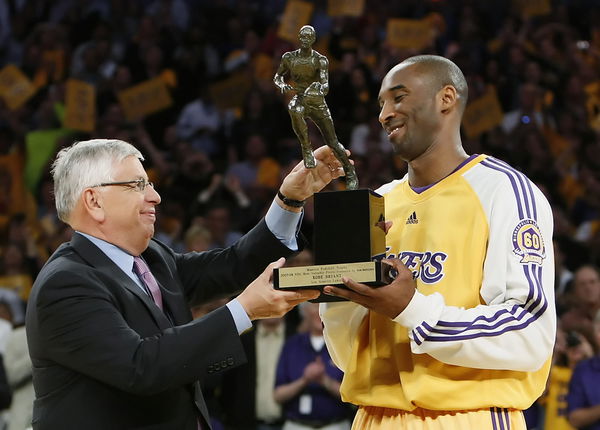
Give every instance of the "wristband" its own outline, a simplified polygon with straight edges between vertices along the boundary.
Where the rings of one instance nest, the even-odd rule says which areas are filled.
[[[291,207],[295,207],[299,208],[304,206],[306,201],[302,201],[291,199],[283,195],[279,189],[277,195],[281,200],[282,200],[284,204]]]

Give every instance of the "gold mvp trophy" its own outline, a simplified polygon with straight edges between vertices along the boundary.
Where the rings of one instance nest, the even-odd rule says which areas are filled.
[[[302,27],[299,32],[300,49],[284,53],[273,81],[282,93],[294,92],[288,108],[293,128],[301,144],[304,163],[307,168],[314,168],[316,164],[309,138],[306,118],[310,119],[319,129],[325,142],[332,150],[344,168],[347,189],[343,191],[315,193],[314,198],[315,217],[313,245],[315,266],[280,268],[274,270],[274,286],[278,289],[321,289],[328,284],[343,287],[342,277],[348,277],[365,284],[376,286],[389,283],[389,266],[380,262],[386,253],[384,227],[385,221],[384,198],[369,189],[358,189],[358,180],[354,167],[350,162],[344,148],[337,139],[331,115],[325,99],[329,89],[328,78],[328,61],[326,57],[311,48],[317,38],[314,28],[308,25]],[[321,294],[314,302],[343,300],[341,298]]]

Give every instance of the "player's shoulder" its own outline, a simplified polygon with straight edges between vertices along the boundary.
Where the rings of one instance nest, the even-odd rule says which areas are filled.
[[[463,174],[464,179],[469,183],[481,200],[489,201],[489,203],[500,200],[504,202],[514,201],[518,207],[520,212],[528,212],[537,213],[537,209],[544,208],[545,211],[549,210],[549,204],[547,198],[537,185],[531,180],[519,169],[502,160],[489,156],[485,156],[475,165]]]
[[[508,188],[520,187],[531,188],[533,185],[532,181],[523,172],[504,161],[491,156],[483,156],[480,161],[462,175],[472,183],[484,184],[489,187],[496,188]]]

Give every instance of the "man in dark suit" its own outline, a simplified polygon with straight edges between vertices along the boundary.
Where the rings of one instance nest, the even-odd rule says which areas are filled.
[[[153,238],[156,206],[161,202],[141,163],[142,155],[135,147],[123,141],[97,139],[78,143],[60,151],[53,166],[57,213],[75,232],[71,241],[62,245],[51,257],[39,274],[30,296],[26,324],[36,397],[33,414],[33,427],[40,430],[147,429],[210,430],[208,415],[198,381],[208,374],[220,372],[243,363],[245,358],[239,334],[251,327],[251,320],[283,315],[298,303],[317,297],[316,291],[293,292],[273,290],[271,279],[273,268],[283,266],[285,257],[301,247],[296,238],[302,202],[344,172],[339,163],[327,146],[317,150],[318,166],[307,170],[301,163],[283,180],[280,191],[263,220],[232,247],[199,253],[178,254]],[[200,302],[234,295],[240,291],[239,295],[224,306],[193,322],[189,308]]]

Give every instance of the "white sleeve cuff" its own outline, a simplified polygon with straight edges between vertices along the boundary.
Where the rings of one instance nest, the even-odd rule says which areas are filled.
[[[246,312],[242,306],[236,298],[226,304],[234,320],[238,333],[241,334],[252,327],[252,323]]]
[[[301,222],[303,217],[303,211],[299,212],[295,212],[287,211],[282,208],[274,201],[273,201],[265,216],[265,221],[267,226],[277,239],[283,244],[293,251],[297,251],[298,249],[297,235],[300,229]]]
[[[417,290],[408,305],[393,321],[411,330],[422,324],[423,322],[427,322],[432,327],[436,325],[443,309],[444,303],[443,297],[440,293],[436,293],[426,296],[418,291]]]

